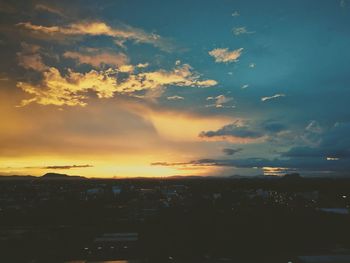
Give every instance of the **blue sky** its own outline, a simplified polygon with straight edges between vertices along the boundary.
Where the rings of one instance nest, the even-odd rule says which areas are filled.
[[[350,50],[350,0],[300,1],[121,1],[0,1],[0,49],[2,60],[0,64],[1,137],[0,142],[0,174],[39,174],[50,169],[66,172],[67,167],[77,173],[88,176],[138,176],[197,175],[267,174],[278,175],[289,172],[296,172],[314,177],[320,175],[345,176],[349,173],[350,141],[350,117],[348,108],[350,76],[349,72]]]

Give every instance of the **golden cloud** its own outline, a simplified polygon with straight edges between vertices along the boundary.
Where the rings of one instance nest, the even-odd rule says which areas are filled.
[[[57,68],[51,67],[43,73],[43,78],[39,85],[21,82],[17,83],[17,86],[27,93],[34,95],[31,99],[22,100],[21,106],[27,105],[33,102],[44,105],[50,105],[85,106],[87,97],[86,93],[93,91],[97,94],[98,98],[111,98],[117,93],[132,95],[134,92],[143,90],[148,91],[166,87],[170,85],[196,87],[209,87],[217,84],[216,80],[200,80],[200,75],[192,71],[190,65],[184,64],[177,67],[171,71],[161,70],[150,72],[142,72],[135,74],[130,74],[125,80],[118,80],[118,70],[109,69],[100,71],[92,70],[86,73],[75,72],[69,68],[67,75],[62,76]],[[128,71],[125,68],[123,72]]]
[[[153,45],[166,51],[171,51],[173,48],[172,44],[157,34],[153,33],[148,33],[140,29],[136,28],[126,25],[124,25],[119,28],[114,28],[110,26],[103,22],[97,21],[93,22],[86,22],[74,23],[64,26],[49,26],[35,25],[30,22],[25,22],[19,23],[16,25],[29,30],[38,33],[48,34],[55,35],[59,34],[64,35],[81,35],[102,36],[102,35],[111,37],[118,41],[132,40],[138,43],[145,43]]]
[[[228,48],[216,48],[218,49],[214,49],[211,51],[209,53],[210,56],[214,57],[215,61],[216,62],[221,63],[219,62],[225,63],[236,62],[241,55],[243,50],[243,48],[241,48],[231,51],[228,50]]]
[[[116,79],[110,76],[105,72],[100,72],[93,70],[87,73],[80,73],[69,70],[67,76],[62,76],[58,69],[51,67],[49,70],[43,73],[43,79],[38,86],[27,83],[20,82],[16,85],[28,93],[34,95],[32,99],[22,100],[21,107],[33,102],[44,105],[49,105],[49,104],[61,106],[61,105],[76,106],[76,105],[85,106],[86,102],[83,101],[87,98],[83,94],[90,90],[94,90],[99,98],[108,98],[113,97],[117,83],[116,84]]]
[[[200,75],[192,71],[191,66],[187,64],[183,64],[175,68],[174,70],[170,71],[161,70],[152,72],[138,74],[140,78],[145,80],[143,84],[147,87],[152,87],[155,83],[158,86],[172,85],[181,86],[204,87],[208,87],[213,86],[218,84],[215,80],[199,80]]]

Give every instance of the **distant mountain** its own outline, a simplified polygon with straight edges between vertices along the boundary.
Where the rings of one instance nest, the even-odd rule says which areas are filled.
[[[32,180],[37,179],[37,177],[29,175],[1,175],[0,178],[0,180]]]
[[[0,176],[0,180],[45,180],[83,180],[87,179],[86,177],[71,175],[55,173],[47,173],[40,177],[39,177],[28,175],[8,175]]]
[[[40,177],[40,179],[45,180],[70,180],[74,179],[77,180],[88,179],[86,178],[81,176],[71,175],[56,173],[47,173]]]

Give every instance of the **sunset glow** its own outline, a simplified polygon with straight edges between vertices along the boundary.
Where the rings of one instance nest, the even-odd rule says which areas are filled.
[[[54,172],[94,177],[158,177],[194,175],[279,175],[292,171],[308,174],[322,173],[344,175],[350,168],[350,145],[348,137],[350,130],[350,117],[348,113],[349,83],[349,6],[338,1],[290,1],[286,4],[257,2],[252,6],[242,1],[203,1],[198,9],[196,2],[128,1],[1,1],[0,10],[1,15],[0,40],[1,53],[0,76],[0,175],[41,175],[48,172]]]

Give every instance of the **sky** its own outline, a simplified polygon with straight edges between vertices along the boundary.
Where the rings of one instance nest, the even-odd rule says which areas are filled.
[[[53,172],[90,177],[156,177],[196,175],[207,176],[245,176],[268,175],[278,176],[288,173],[299,173],[303,176],[350,176],[350,49],[350,0],[265,0],[188,0],[166,1],[162,0],[44,1],[0,1],[0,175],[41,175],[48,172]]]

